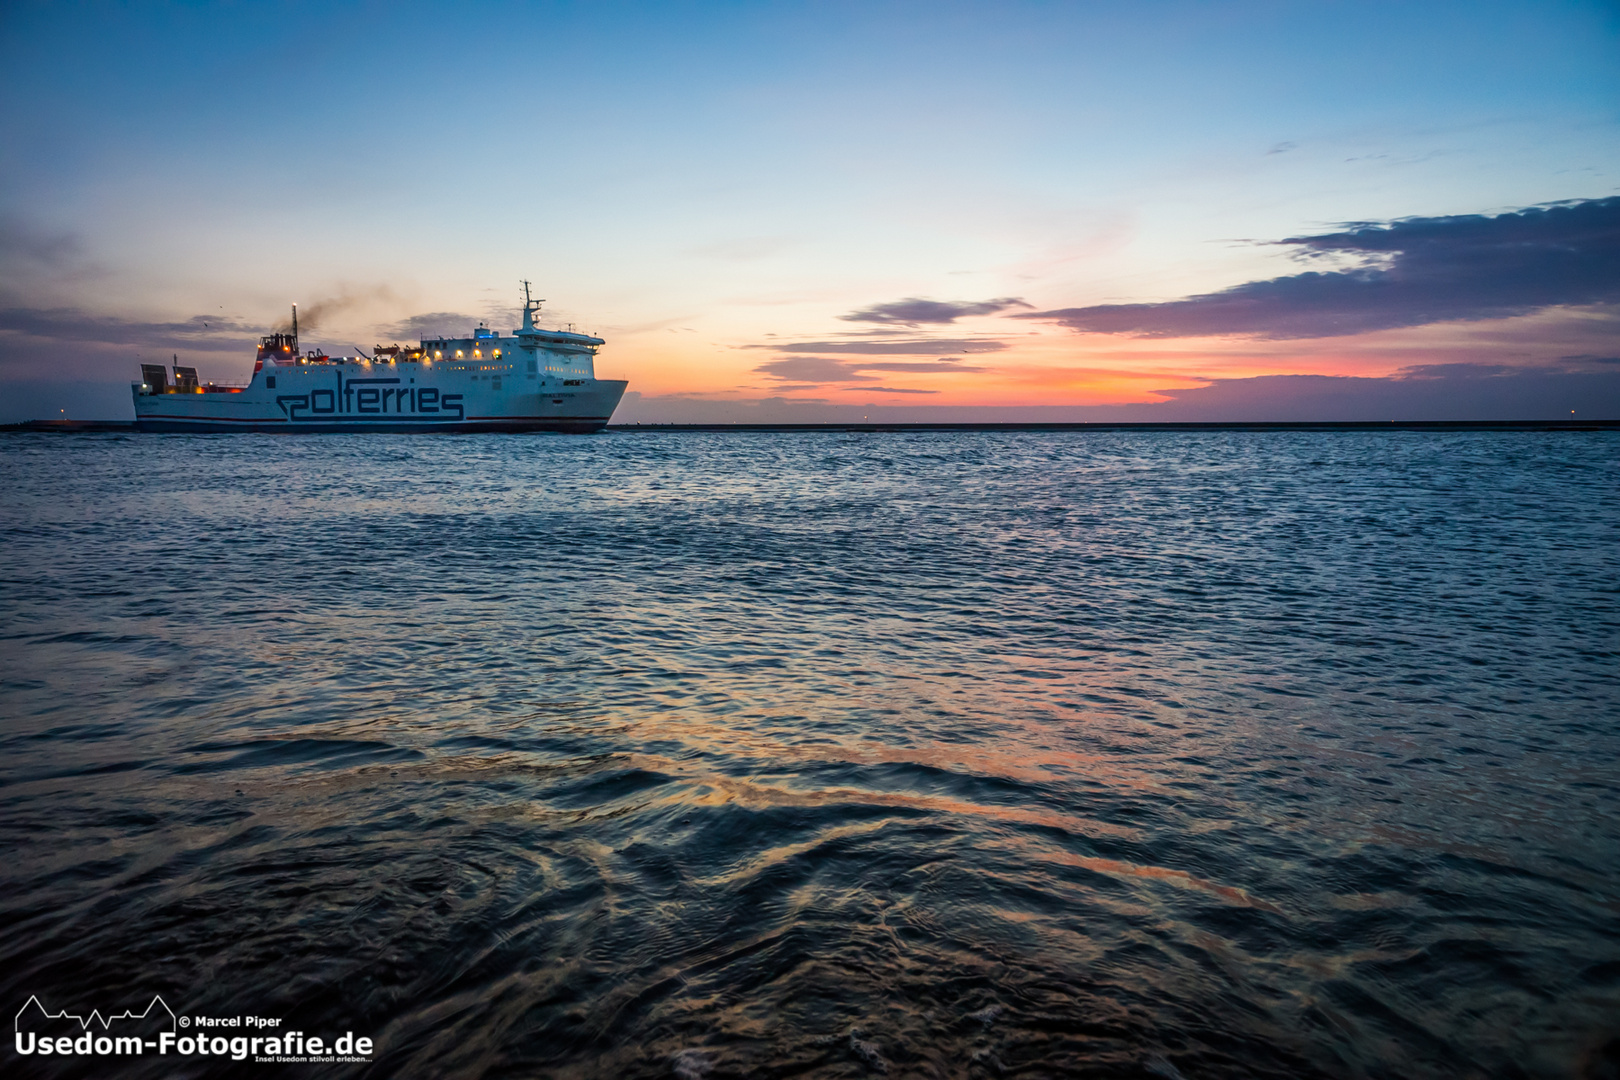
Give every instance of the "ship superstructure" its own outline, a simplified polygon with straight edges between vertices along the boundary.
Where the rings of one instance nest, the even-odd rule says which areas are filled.
[[[140,430],[209,432],[232,431],[322,432],[347,431],[541,431],[592,432],[606,426],[628,383],[595,378],[594,359],[603,338],[535,325],[542,301],[533,299],[524,281],[522,325],[507,336],[481,325],[468,336],[423,338],[417,347],[375,345],[370,356],[334,357],[313,350],[300,352],[295,306],[290,330],[262,338],[250,383],[240,386],[201,384],[194,369],[175,366],[175,382],[170,385],[162,365],[142,365],[142,381],[131,386]]]

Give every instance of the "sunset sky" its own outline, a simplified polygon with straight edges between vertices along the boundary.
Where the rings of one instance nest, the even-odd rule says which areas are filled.
[[[308,343],[334,351],[515,320],[520,277],[548,299],[543,320],[603,335],[597,374],[631,381],[616,421],[1023,418],[1490,418],[1582,410],[1620,417],[1620,11],[1613,3],[1356,3],[256,4],[5,4],[0,13],[7,62],[0,81],[0,421],[52,416],[127,417],[139,362],[179,356],[216,381],[245,381],[255,341],[299,302]]]

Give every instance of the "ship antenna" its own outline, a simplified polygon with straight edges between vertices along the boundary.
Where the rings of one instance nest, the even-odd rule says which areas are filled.
[[[533,317],[539,306],[545,302],[544,300],[537,301],[532,299],[529,281],[520,279],[523,289],[524,310],[523,317],[523,329],[528,330],[534,329]]]

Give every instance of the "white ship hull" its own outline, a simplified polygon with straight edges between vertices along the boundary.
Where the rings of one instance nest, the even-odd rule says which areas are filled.
[[[133,391],[137,425],[143,431],[221,432],[226,431],[305,432],[410,431],[428,432],[597,431],[607,424],[627,385],[624,380],[550,379],[510,372],[494,375],[466,369],[475,366],[410,362],[375,364],[352,362],[267,367],[256,373],[250,385],[235,391],[146,394],[138,383]]]
[[[295,309],[292,333],[267,335],[260,347],[251,382],[245,386],[200,385],[194,369],[175,366],[175,385],[171,388],[162,366],[142,365],[143,382],[132,385],[137,428],[146,432],[592,432],[606,426],[628,383],[594,378],[594,356],[603,339],[570,331],[542,330],[533,324],[540,303],[529,299],[525,282],[523,327],[505,336],[481,327],[466,337],[442,337],[423,341],[418,349],[378,346],[375,357],[331,357],[319,352],[298,353]]]

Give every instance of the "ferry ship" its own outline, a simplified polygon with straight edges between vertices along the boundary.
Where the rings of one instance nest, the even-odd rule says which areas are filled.
[[[570,331],[540,329],[535,323],[542,301],[531,299],[528,281],[524,282],[522,326],[506,336],[480,325],[469,337],[422,339],[418,348],[376,345],[371,356],[339,357],[299,349],[296,305],[290,333],[273,333],[262,338],[250,382],[245,385],[203,384],[193,368],[175,365],[173,383],[162,365],[141,365],[142,380],[132,385],[137,429],[158,432],[594,432],[606,426],[628,383],[595,378],[594,358],[604,339]]]

